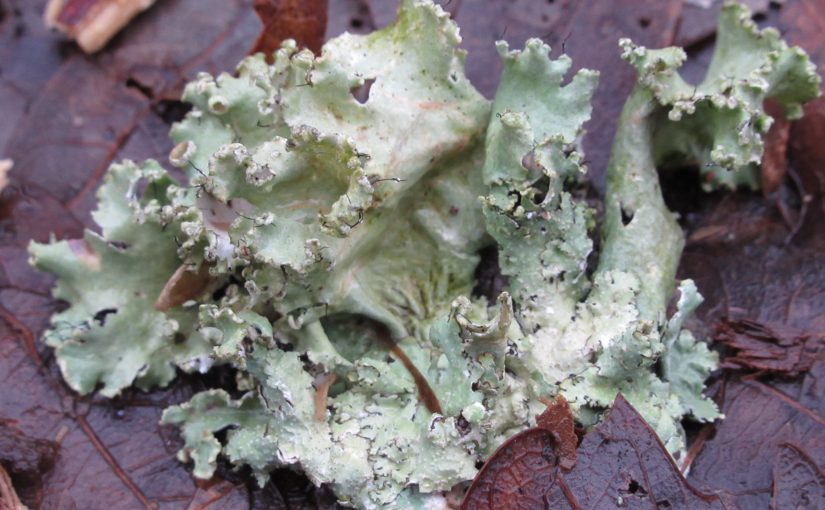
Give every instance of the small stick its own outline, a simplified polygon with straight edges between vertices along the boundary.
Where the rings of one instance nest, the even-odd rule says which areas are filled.
[[[389,331],[385,326],[381,325],[378,331],[380,340],[387,348],[406,368],[413,378],[418,390],[420,399],[430,412],[434,414],[444,414],[437,397],[425,378],[409,358],[392,338]]]

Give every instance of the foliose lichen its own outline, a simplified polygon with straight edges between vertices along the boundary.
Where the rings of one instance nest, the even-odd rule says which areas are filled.
[[[171,164],[185,170],[189,182],[180,185],[156,162],[114,164],[98,193],[97,232],[87,230],[84,239],[31,244],[32,264],[59,277],[53,294],[69,303],[45,336],[69,385],[78,392],[114,396],[133,384],[145,390],[170,383],[177,369],[206,371],[218,364],[237,369],[237,388],[205,391],[163,413],[163,423],[179,425],[185,442],[179,459],[193,462],[195,477],[210,478],[220,454],[237,466],[248,465],[261,485],[277,466],[299,466],[315,484],[330,484],[342,503],[361,508],[434,508],[443,502],[441,492],[476,475],[476,466],[509,436],[532,425],[549,397],[564,394],[582,424],[592,425],[620,391],[640,411],[675,455],[684,447],[683,417],[709,422],[721,415],[701,391],[717,356],[682,326],[702,301],[692,281],[674,281],[684,236],[663,200],[655,167],[674,159],[692,160],[712,175],[709,186],[756,185],[755,168],[770,121],[761,103],[771,97],[798,117],[801,103],[817,95],[819,80],[801,49],[787,47],[772,29],[757,31],[745,8],[729,2],[722,10],[716,54],[704,83],[693,88],[675,72],[685,58],[681,49],[648,50],[621,40],[622,56],[638,69],[639,79],[622,113],[612,152],[598,254],[594,253],[597,214],[575,191],[586,171],[579,143],[599,74],[583,69],[562,85],[572,63],[567,56],[549,59],[549,46],[534,38],[519,52],[498,43],[504,70],[494,102],[487,102],[465,78],[457,26],[430,0],[403,0],[396,24],[366,36],[344,35],[327,42],[320,57],[287,41],[268,64],[262,54],[244,59],[233,76],[200,74],[182,96],[194,108],[172,131]],[[496,245],[507,288],[494,303],[471,295],[480,248]],[[666,311],[676,293],[675,313]]]

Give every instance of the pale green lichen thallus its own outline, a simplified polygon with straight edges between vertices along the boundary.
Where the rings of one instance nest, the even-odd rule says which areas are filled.
[[[761,106],[770,97],[792,117],[800,116],[802,103],[818,95],[819,79],[803,50],[787,47],[774,29],[758,31],[745,7],[729,2],[722,8],[715,55],[704,82],[693,87],[677,74],[686,54],[679,48],[649,50],[620,40],[622,57],[637,69],[639,79],[622,113],[608,169],[603,222],[575,190],[586,170],[579,144],[599,75],[591,70],[570,74],[570,58],[549,59],[549,46],[533,38],[518,52],[498,43],[504,71],[494,101],[486,101],[465,77],[457,25],[430,0],[403,0],[395,24],[366,36],[345,34],[328,42],[319,57],[286,41],[269,65],[262,54],[243,59],[235,75],[198,75],[182,96],[194,108],[172,131],[171,163],[187,172],[188,183],[176,183],[158,162],[113,164],[98,193],[97,228],[83,238],[30,245],[32,265],[57,276],[54,294],[70,306],[54,316],[45,341],[54,348],[63,377],[76,392],[115,396],[132,384],[146,390],[171,383],[178,369],[204,372],[219,364],[237,369],[236,388],[205,391],[163,413],[163,423],[178,425],[185,440],[179,459],[193,462],[195,477],[210,478],[220,454],[237,466],[248,465],[261,485],[276,467],[297,466],[316,484],[329,484],[342,503],[360,508],[441,508],[443,491],[476,475],[476,466],[509,436],[534,424],[547,399],[561,392],[585,427],[596,423],[619,391],[640,411],[675,457],[684,449],[683,418],[708,421],[721,417],[717,407],[701,393],[717,356],[682,326],[702,301],[692,280],[675,281],[684,239],[676,218],[664,204],[655,168],[666,162],[697,164],[707,175],[707,187],[756,186],[764,134],[772,122]],[[508,279],[506,290],[493,302],[471,296],[481,248],[497,245],[501,271]],[[438,407],[422,398],[422,383],[432,392]],[[371,82],[365,102],[352,92]],[[223,443],[214,433],[227,429]]]

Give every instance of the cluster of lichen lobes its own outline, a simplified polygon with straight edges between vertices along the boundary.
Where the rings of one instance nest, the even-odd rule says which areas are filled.
[[[432,508],[441,503],[441,492],[475,475],[475,466],[511,435],[533,424],[547,397],[563,393],[581,422],[592,425],[620,391],[642,413],[674,454],[685,446],[680,421],[687,415],[706,422],[720,415],[701,390],[716,357],[682,326],[702,300],[691,280],[679,283],[676,312],[666,315],[684,237],[661,197],[655,166],[677,157],[699,162],[719,185],[755,184],[753,172],[769,122],[761,102],[771,97],[797,116],[800,103],[816,95],[818,81],[801,49],[788,49],[773,31],[757,32],[743,7],[723,7],[717,53],[706,80],[694,90],[674,72],[685,58],[680,49],[647,50],[622,41],[623,56],[639,70],[639,81],[624,110],[612,152],[598,260],[592,268],[596,213],[572,190],[586,171],[578,145],[599,75],[583,69],[562,85],[572,63],[566,55],[552,61],[547,45],[531,39],[520,52],[499,43],[504,72],[492,106],[465,78],[457,28],[440,8],[425,0],[404,0],[396,24],[367,36],[344,35],[328,42],[319,58],[287,41],[268,65],[261,54],[243,60],[235,76],[201,74],[183,93],[194,109],[173,130],[172,164],[185,170],[190,182],[180,186],[156,163],[114,165],[99,191],[95,218],[101,233],[87,232],[84,239],[31,245],[32,264],[59,277],[54,295],[69,302],[46,335],[66,380],[77,392],[113,396],[133,384],[145,389],[170,383],[178,369],[207,371],[216,363],[237,368],[236,389],[205,391],[164,413],[163,422],[180,426],[185,444],[178,457],[193,462],[196,477],[212,477],[218,455],[250,468],[262,485],[273,468],[298,465],[316,484],[329,484],[343,503],[362,508]],[[508,287],[494,303],[470,297],[480,248],[495,242]],[[393,342],[411,360],[438,400],[438,409],[420,395],[419,383],[388,346]]]
[[[686,58],[685,51],[676,47],[652,50],[637,46],[627,39],[621,39],[622,57],[637,69],[639,86],[649,91],[663,108],[657,124],[653,150],[657,162],[664,162],[675,156],[700,165],[706,188],[747,186],[755,190],[759,184],[758,165],[764,149],[762,139],[774,120],[764,111],[764,100],[773,100],[782,107],[787,118],[796,119],[802,115],[802,103],[819,95],[820,78],[805,52],[799,47],[788,47],[775,28],[759,29],[744,5],[727,0],[721,10],[713,59],[702,82],[694,86],[683,80],[677,71]]]

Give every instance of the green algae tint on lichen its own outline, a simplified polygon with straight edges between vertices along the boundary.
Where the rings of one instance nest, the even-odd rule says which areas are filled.
[[[692,281],[674,281],[684,236],[662,200],[655,165],[675,157],[719,167],[717,185],[751,184],[751,166],[762,153],[761,136],[771,121],[760,108],[763,98],[772,97],[793,114],[816,92],[817,79],[801,49],[786,47],[772,31],[757,32],[742,6],[724,6],[717,55],[704,83],[689,92],[675,70],[685,57],[679,49],[647,50],[622,41],[623,56],[639,70],[639,81],[622,114],[609,167],[604,226],[596,233],[595,212],[570,191],[586,171],[578,145],[599,75],[582,69],[562,86],[572,64],[566,55],[551,61],[547,45],[531,39],[520,52],[499,43],[504,72],[494,102],[485,101],[466,79],[457,26],[430,0],[404,0],[396,24],[367,36],[345,35],[328,42],[319,57],[286,41],[269,66],[261,54],[244,59],[235,76],[202,74],[184,90],[192,111],[171,130],[176,145],[169,162],[187,171],[189,184],[176,184],[157,162],[114,164],[98,193],[97,232],[88,231],[83,239],[30,245],[33,265],[58,277],[54,295],[69,302],[46,335],[68,384],[78,392],[114,396],[131,384],[146,389],[170,383],[177,369],[207,371],[214,363],[236,367],[238,394],[212,389],[164,412],[163,422],[180,426],[185,442],[179,459],[193,462],[195,477],[212,477],[219,454],[237,466],[248,465],[261,485],[278,466],[299,466],[315,484],[330,484],[342,503],[361,508],[439,508],[444,490],[476,476],[476,466],[512,435],[534,425],[546,399],[562,393],[581,423],[592,426],[621,391],[675,455],[684,447],[683,416],[708,421],[720,416],[714,404],[702,395],[704,380],[717,361],[713,353],[681,326],[702,300]],[[495,245],[509,285],[495,303],[470,296],[480,249]],[[588,267],[596,234],[602,237],[596,267]],[[668,318],[665,305],[678,292],[676,312]],[[369,82],[368,98],[352,95]],[[760,57],[740,61],[743,50]],[[158,299],[173,289],[178,299]]]

